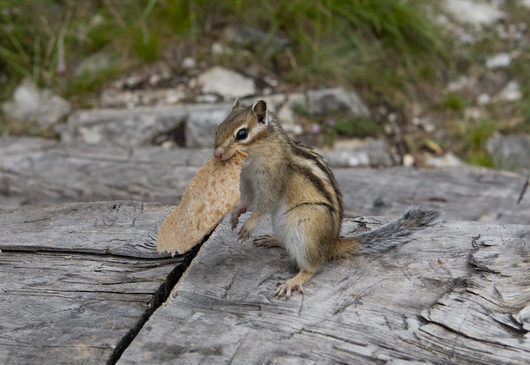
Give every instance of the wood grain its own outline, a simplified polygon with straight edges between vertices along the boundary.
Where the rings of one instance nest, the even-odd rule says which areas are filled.
[[[4,364],[68,364],[72,363],[95,364],[104,363],[111,357],[121,340],[139,325],[140,320],[172,285],[169,281],[184,263],[185,257],[170,258],[156,253],[152,236],[157,223],[171,207],[137,202],[108,202],[104,203],[74,203],[60,207],[12,212],[0,215],[0,362]]]
[[[530,359],[530,339],[528,334],[530,293],[530,266],[529,227],[517,225],[491,225],[469,222],[445,222],[416,234],[410,242],[385,254],[362,255],[328,264],[305,286],[305,296],[296,295],[289,301],[272,299],[277,282],[292,275],[294,269],[284,250],[259,248],[238,244],[226,221],[211,236],[174,290],[171,299],[156,311],[124,353],[119,363],[243,363],[248,364],[277,363],[397,363],[526,364]],[[344,233],[350,232],[355,225],[350,221],[344,228]],[[261,233],[267,232],[270,227],[262,227]],[[368,222],[378,222],[374,217]]]

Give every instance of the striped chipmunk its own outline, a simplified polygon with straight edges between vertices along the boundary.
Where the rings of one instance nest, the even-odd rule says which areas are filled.
[[[343,216],[343,205],[341,192],[332,172],[322,157],[311,148],[298,143],[289,138],[279,124],[271,117],[265,101],[259,100],[250,107],[243,107],[236,99],[231,113],[219,126],[216,133],[214,156],[222,160],[231,158],[238,150],[248,154],[240,175],[240,199],[231,213],[231,225],[234,230],[239,222],[239,216],[247,211],[253,212],[239,231],[238,240],[243,243],[249,239],[257,224],[270,213],[274,235],[267,235],[256,238],[253,244],[264,247],[283,247],[297,264],[299,271],[294,277],[279,284],[274,296],[290,298],[292,292],[297,291],[303,295],[302,284],[309,280],[326,261],[350,256],[359,251],[365,252],[384,251],[404,242],[407,236],[431,224],[439,215],[439,211],[417,207],[411,208],[400,218],[377,229],[361,233],[349,238],[339,237]]]

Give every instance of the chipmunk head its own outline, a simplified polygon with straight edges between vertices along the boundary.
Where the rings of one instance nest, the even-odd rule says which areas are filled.
[[[266,135],[268,123],[267,110],[267,106],[265,101],[259,100],[249,107],[244,107],[240,105],[239,99],[236,99],[231,112],[223,122],[219,126],[216,133],[214,156],[219,159],[224,160],[231,158],[237,151],[246,152],[250,146],[254,144]]]

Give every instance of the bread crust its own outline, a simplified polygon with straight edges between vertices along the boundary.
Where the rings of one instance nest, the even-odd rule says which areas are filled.
[[[157,233],[157,252],[169,252],[172,256],[176,253],[183,254],[187,252],[202,241],[203,237],[212,231],[215,227],[233,208],[239,199],[240,195],[239,184],[240,173],[246,156],[241,153],[236,153],[232,158],[223,161],[213,157],[202,167],[188,184],[183,195],[180,203],[161,224]]]

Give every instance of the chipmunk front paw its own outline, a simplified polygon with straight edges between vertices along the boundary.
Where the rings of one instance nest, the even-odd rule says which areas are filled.
[[[239,222],[239,217],[247,211],[247,208],[244,207],[240,208],[238,207],[232,212],[230,220],[232,230],[234,230],[237,226]]]
[[[257,224],[255,220],[250,217],[245,223],[239,232],[238,237],[238,241],[242,243],[243,243],[249,239],[253,232]]]

